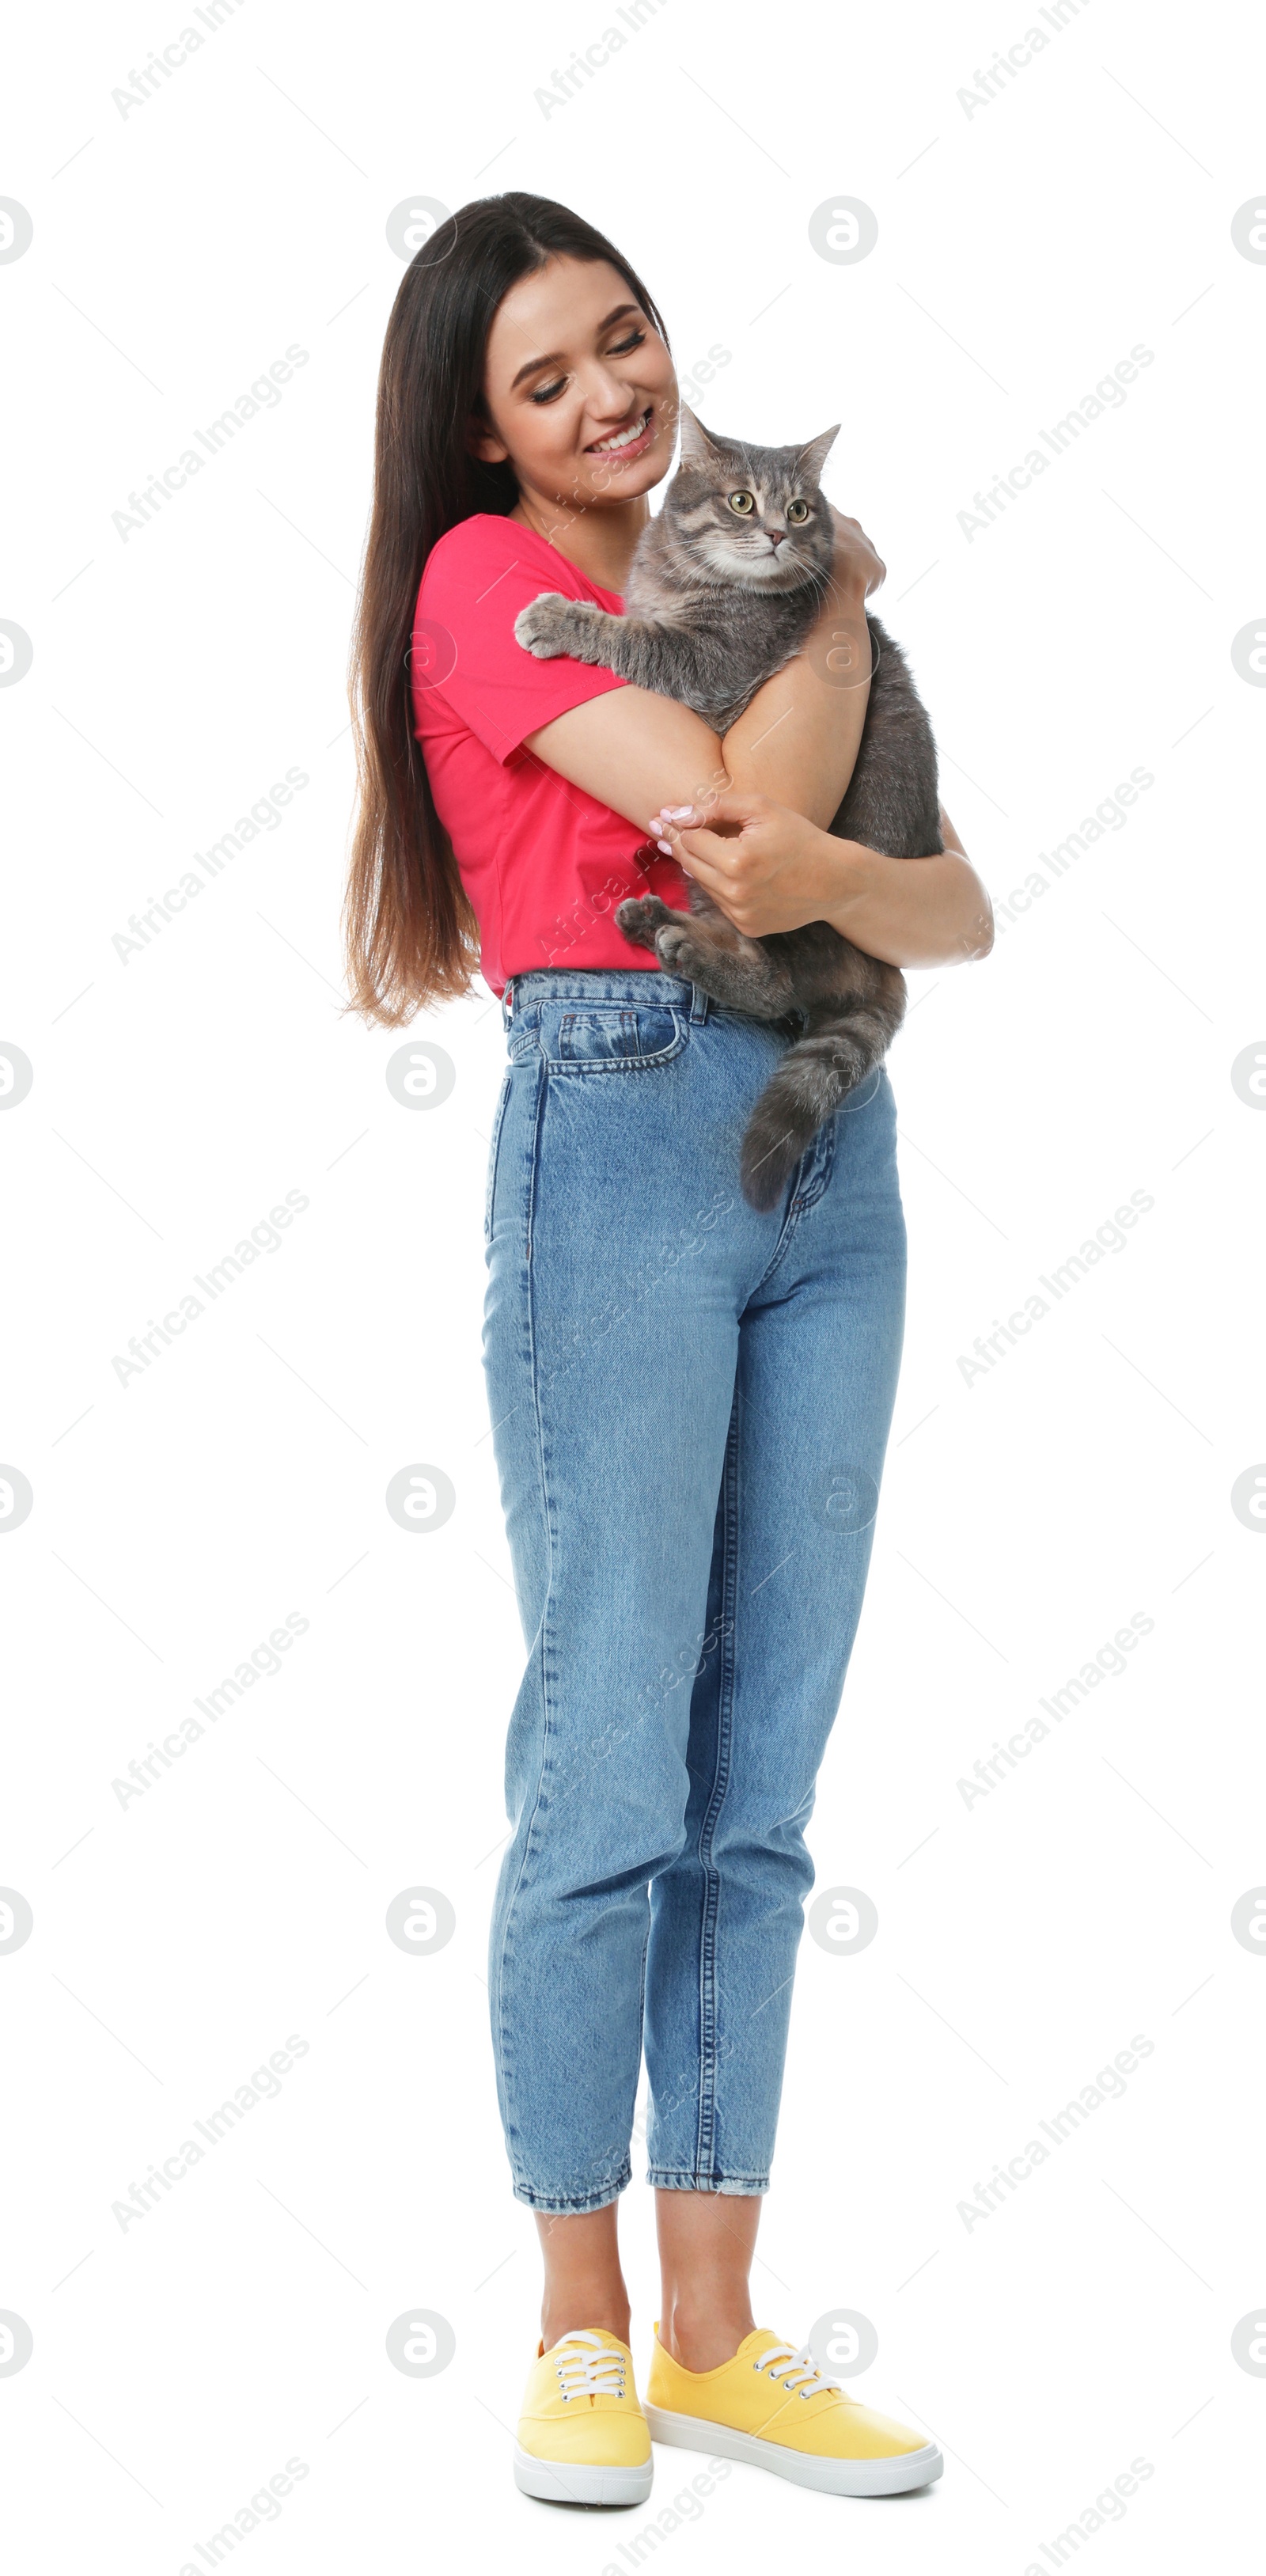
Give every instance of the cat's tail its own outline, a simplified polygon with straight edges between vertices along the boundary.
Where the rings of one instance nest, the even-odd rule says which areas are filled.
[[[886,992],[864,1003],[820,1005],[811,1012],[807,1032],[790,1046],[752,1111],[742,1143],[740,1169],[743,1192],[751,1206],[770,1212],[782,1197],[794,1169],[822,1125],[883,1058],[904,1014],[906,994],[903,977],[893,972]]]

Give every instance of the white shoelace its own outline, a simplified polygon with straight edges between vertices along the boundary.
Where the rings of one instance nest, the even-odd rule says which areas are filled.
[[[821,2373],[813,2363],[806,2347],[799,2350],[786,2344],[769,2347],[752,2365],[758,2371],[768,2369],[770,2377],[789,2393],[794,2390],[805,2398],[838,2385],[829,2375]]]
[[[622,2354],[603,2342],[599,2334],[586,2330],[577,2330],[563,2337],[553,2356],[565,2403],[572,2396],[604,2394],[623,2397],[625,2384],[625,2366]]]

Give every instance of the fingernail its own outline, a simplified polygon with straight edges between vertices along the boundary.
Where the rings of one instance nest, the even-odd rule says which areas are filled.
[[[656,844],[658,850],[666,855],[672,855],[672,847],[671,843],[665,840],[658,840]]]

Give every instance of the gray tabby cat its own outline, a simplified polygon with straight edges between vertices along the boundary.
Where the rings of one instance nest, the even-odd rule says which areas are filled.
[[[683,404],[681,461],[661,508],[638,540],[621,617],[555,593],[542,594],[515,619],[515,639],[538,658],[568,657],[610,668],[631,682],[690,706],[723,737],[761,685],[801,649],[825,593],[833,564],[834,530],[819,478],[837,428],[799,449],[758,447],[710,433]],[[905,1013],[906,987],[898,968],[864,954],[824,921],[757,940],[741,935],[694,879],[687,917],[655,897],[621,903],[613,918],[628,939],[654,950],[664,970],[691,979],[725,1008],[801,1027],[753,1109],[742,1145],[741,1184],[751,1205],[772,1210],[818,1128],[881,1060]],[[893,857],[929,856],[942,850],[935,747],[930,724],[900,650],[875,618],[868,617],[874,668],[861,744],[850,785],[829,829]]]

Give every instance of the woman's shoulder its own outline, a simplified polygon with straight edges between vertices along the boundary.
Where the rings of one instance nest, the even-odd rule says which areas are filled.
[[[424,596],[437,587],[456,583],[464,585],[470,575],[487,573],[494,574],[521,558],[532,533],[507,516],[478,512],[451,527],[433,546],[423,571],[420,596]]]

